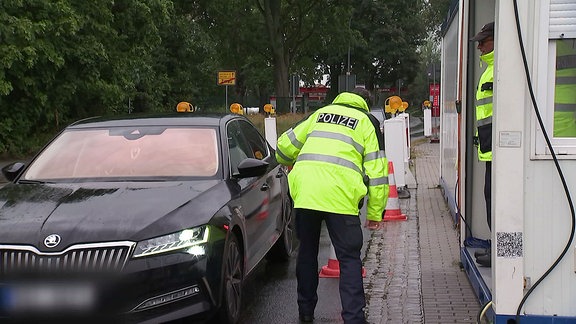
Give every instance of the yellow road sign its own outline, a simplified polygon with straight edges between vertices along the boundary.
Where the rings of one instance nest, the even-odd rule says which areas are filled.
[[[219,71],[218,74],[218,85],[235,85],[236,81],[235,71]]]

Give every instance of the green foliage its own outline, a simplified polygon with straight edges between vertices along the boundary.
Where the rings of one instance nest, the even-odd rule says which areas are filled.
[[[442,24],[447,17],[450,6],[456,4],[457,2],[453,0],[430,0],[424,2],[424,5],[422,13],[424,21],[427,26],[427,30],[432,34],[434,38],[439,39],[440,35],[440,28]]]
[[[323,52],[323,39],[339,38],[339,34],[347,30],[340,27],[345,26],[348,20],[342,20],[340,14],[347,11],[353,2],[345,0],[319,0],[315,1],[301,0],[256,0],[256,6],[261,15],[268,40],[267,52],[273,69],[274,79],[274,87],[277,97],[286,99],[290,96],[289,89],[289,75],[300,70],[300,66],[295,66],[295,62],[306,62],[305,57],[314,57],[317,50]],[[277,111],[288,111],[288,104],[286,100],[278,101]],[[303,72],[312,68],[308,62],[308,68],[302,68]],[[328,52],[334,49],[329,47]],[[314,78],[318,75],[314,74]]]
[[[384,0],[379,1],[363,0],[356,8],[352,21],[353,28],[359,30],[368,46],[353,46],[353,55],[354,69],[358,75],[357,79],[369,89],[379,87],[394,86],[399,79],[411,81],[416,75],[418,68],[418,56],[417,49],[421,45],[426,34],[425,25],[417,22],[422,22],[420,1],[406,1]]]
[[[196,1],[150,0],[81,1],[71,0],[0,0],[0,155],[27,155],[37,150],[46,140],[72,121],[95,115],[111,115],[138,112],[172,111],[178,101],[189,101],[206,111],[228,111],[225,103],[238,102],[246,106],[263,106],[273,94],[282,99],[288,97],[288,75],[298,73],[306,84],[313,85],[327,73],[334,80],[348,68],[347,54],[350,48],[352,72],[358,75],[358,83],[364,83],[370,88],[393,83],[400,77],[410,81],[425,64],[418,49],[423,43],[425,30],[433,31],[438,29],[440,14],[434,14],[434,10],[444,10],[449,0],[424,1],[364,0],[251,0],[200,0]],[[236,70],[236,86],[226,87],[217,85],[216,77],[219,70]],[[434,19],[433,27],[418,23],[427,19]],[[332,98],[338,83],[332,82]]]

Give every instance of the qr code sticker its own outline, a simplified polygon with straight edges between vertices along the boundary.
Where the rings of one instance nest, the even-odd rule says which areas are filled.
[[[522,232],[497,232],[496,238],[497,246],[497,256],[500,257],[511,258],[518,257],[522,257],[523,245]]]

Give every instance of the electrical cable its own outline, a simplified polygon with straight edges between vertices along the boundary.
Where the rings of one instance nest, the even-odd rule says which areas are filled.
[[[459,217],[464,223],[466,227],[467,231],[467,232],[471,237],[472,235],[472,231],[470,226],[462,215],[460,211],[460,207],[456,199],[457,199],[457,195],[459,182],[457,178],[457,180],[455,186],[455,191],[454,196],[456,207],[456,211]]]
[[[552,145],[543,123],[537,104],[532,86],[531,79],[522,38],[522,34],[520,26],[518,10],[517,4],[517,0],[513,0],[514,7],[515,19],[519,43],[522,55],[527,82],[534,110],[543,133],[547,146],[550,151],[557,171],[563,186],[571,212],[571,233],[565,248],[552,265],[530,288],[526,293],[518,306],[516,314],[516,323],[520,324],[520,312],[527,299],[538,285],[550,274],[564,257],[568,251],[574,238],[575,232],[575,212],[573,204],[567,184]]]
[[[478,313],[477,318],[476,324],[481,324],[482,317],[484,317],[487,310],[492,304],[493,302],[490,300],[483,305]]]
[[[456,199],[457,191],[459,183],[458,178],[455,185],[455,192],[454,196],[456,206],[456,210],[458,217],[462,220],[466,227],[467,233],[464,243],[465,246],[479,248],[490,248],[490,240],[484,240],[473,237],[471,227],[463,216],[460,211],[460,207]]]

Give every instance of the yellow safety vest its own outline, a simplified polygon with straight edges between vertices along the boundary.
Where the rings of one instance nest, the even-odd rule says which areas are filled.
[[[487,63],[487,67],[481,76],[476,93],[476,109],[477,131],[479,143],[478,148],[478,157],[480,161],[492,161],[492,126],[493,104],[493,80],[494,58],[494,51],[480,56],[481,60]]]
[[[576,137],[576,42],[572,39],[557,40],[556,61],[555,97],[554,118],[554,137]]]
[[[368,194],[367,209],[367,220],[380,221],[389,196],[388,173],[388,164],[384,151],[380,150],[376,130],[368,116],[368,106],[362,97],[352,93],[344,92],[337,96],[332,104],[317,110],[306,119],[284,133],[279,137],[277,143],[276,158],[283,165],[294,165],[288,176],[291,195],[294,201],[295,207],[349,215],[359,215],[359,202]]]

